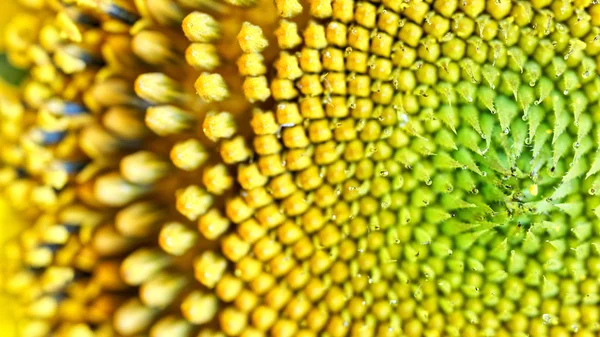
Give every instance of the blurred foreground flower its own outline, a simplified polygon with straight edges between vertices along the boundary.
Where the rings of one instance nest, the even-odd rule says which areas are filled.
[[[3,337],[13,337],[17,336],[17,324],[15,312],[18,308],[18,305],[11,296],[7,296],[3,290],[10,277],[9,270],[4,263],[0,266],[0,295],[0,329]],[[0,247],[3,247],[6,242],[16,236],[22,227],[22,223],[9,208],[5,201],[0,198]],[[0,250],[0,261],[6,261],[6,257]]]
[[[23,224],[9,207],[0,194],[0,262],[0,294],[0,329],[3,337],[13,337],[17,336],[15,311],[18,307],[13,298],[9,296],[3,291],[6,283],[10,275],[8,266],[4,262],[6,258],[1,250],[5,243],[14,238],[22,228]],[[4,44],[4,36],[0,33],[0,100],[10,97],[17,97],[18,89],[13,84],[22,78],[22,72],[12,68],[7,62],[6,57],[2,52]],[[4,31],[6,25],[10,19],[19,10],[17,2],[8,2],[1,5],[0,20],[0,32]]]
[[[6,250],[12,275],[6,289],[20,298],[23,337],[131,336],[172,337],[257,336],[596,336],[600,330],[599,286],[600,276],[600,105],[600,6],[591,0],[438,0],[434,1],[274,0],[25,0],[28,10],[15,17],[5,36],[11,62],[31,70],[19,99],[4,98],[0,113],[0,185],[16,210],[31,224]]]

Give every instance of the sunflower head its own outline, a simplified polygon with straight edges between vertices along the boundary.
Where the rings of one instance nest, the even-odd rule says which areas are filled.
[[[6,289],[21,296],[22,336],[174,336],[178,337],[265,336],[426,336],[593,336],[599,332],[600,228],[600,103],[600,5],[590,0],[307,0],[42,0],[23,1],[27,8],[5,31],[9,60],[30,70],[17,99],[5,98],[0,107],[0,187],[30,224],[9,247],[12,277]]]

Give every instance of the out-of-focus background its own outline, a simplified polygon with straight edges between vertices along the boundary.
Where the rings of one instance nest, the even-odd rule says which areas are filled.
[[[5,337],[11,337],[16,336],[16,322],[14,314],[14,303],[2,292],[0,292],[0,336]],[[3,246],[6,241],[18,233],[20,226],[17,220],[8,207],[5,201],[0,197],[0,245]],[[0,286],[2,286],[6,280],[4,274],[0,271]],[[0,254],[0,261],[5,260],[1,252]]]
[[[0,267],[5,258],[3,254],[5,242],[16,235],[22,226],[18,221],[15,214],[12,214],[4,199],[0,195]],[[16,323],[14,314],[15,310],[14,304],[0,289],[0,336],[5,337],[12,337],[16,336]],[[17,0],[2,0],[0,3],[0,54],[3,49],[4,44],[5,28],[6,24],[18,9]],[[0,95],[4,95],[14,89],[7,83],[4,78],[0,77]],[[0,269],[0,286],[1,288],[6,280],[1,268]],[[0,67],[6,67],[6,65],[0,63]]]

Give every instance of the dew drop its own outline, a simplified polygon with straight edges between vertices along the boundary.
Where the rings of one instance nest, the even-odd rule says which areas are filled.
[[[509,128],[506,128],[503,130],[503,134],[508,135],[510,131],[510,129]]]
[[[591,195],[595,195],[596,191],[595,188],[590,188],[588,191],[589,194]]]
[[[403,127],[408,123],[409,119],[407,114],[403,113],[403,115],[402,113],[400,117],[401,119],[401,120],[399,124],[400,127]]]
[[[387,170],[383,170],[380,172],[380,176],[385,177],[387,177],[389,173]]]
[[[433,180],[429,179],[424,183],[428,186],[431,186],[432,185],[432,181]]]
[[[544,314],[543,313],[542,318],[544,324],[549,324],[551,320],[551,316],[548,314]]]

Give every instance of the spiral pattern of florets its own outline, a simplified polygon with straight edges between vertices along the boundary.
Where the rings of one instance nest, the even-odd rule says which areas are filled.
[[[600,5],[590,0],[412,0],[285,0],[265,1],[243,0],[42,0],[29,3],[29,11],[15,18],[6,35],[11,62],[31,69],[18,100],[4,99],[0,108],[1,185],[9,199],[33,224],[7,250],[12,278],[6,289],[22,298],[23,336],[144,336],[159,337],[276,336],[430,336],[593,336],[599,332],[600,224]]]

